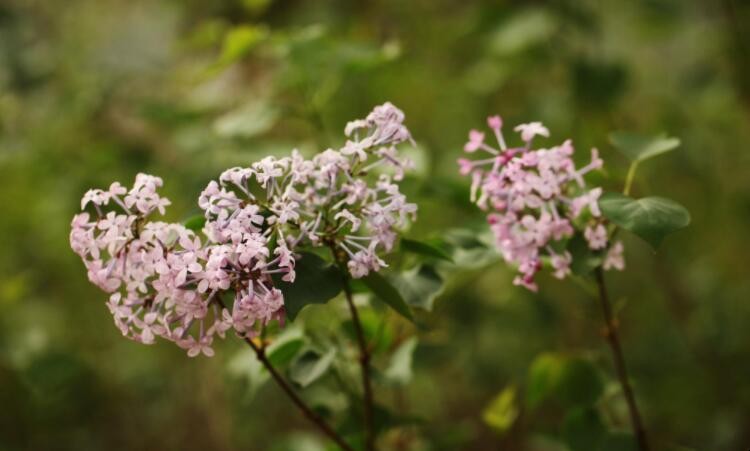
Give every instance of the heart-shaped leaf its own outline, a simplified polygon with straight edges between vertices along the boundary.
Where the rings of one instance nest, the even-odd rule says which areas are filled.
[[[412,269],[393,279],[393,284],[401,294],[407,305],[424,309],[424,310],[431,311],[436,297],[443,291],[444,283],[443,279],[437,272],[433,266],[427,265],[421,265]]]
[[[609,135],[610,141],[617,149],[632,161],[639,162],[652,158],[675,149],[680,145],[680,140],[672,137],[668,137],[664,134],[656,136],[646,136],[628,132],[614,132]]]
[[[290,379],[302,387],[306,387],[324,375],[332,365],[336,352],[336,348],[331,348],[325,354],[321,354],[313,350],[309,350],[300,355],[294,362],[289,372]]]
[[[413,321],[413,317],[408,305],[397,289],[385,278],[377,272],[370,272],[370,274],[360,279],[376,296],[400,314],[411,321]]]
[[[283,281],[280,276],[274,276],[274,285],[281,290],[284,295],[284,301],[287,318],[291,321],[295,319],[298,313],[306,306],[310,304],[323,304],[338,295],[342,290],[342,275],[337,267],[328,263],[316,254],[310,253],[300,253],[296,259],[295,266],[296,277],[293,283]]]
[[[616,193],[606,193],[600,198],[599,203],[602,213],[615,224],[639,236],[656,248],[667,235],[688,225],[691,219],[688,211],[683,206],[672,200],[660,197],[650,197],[635,199]]]

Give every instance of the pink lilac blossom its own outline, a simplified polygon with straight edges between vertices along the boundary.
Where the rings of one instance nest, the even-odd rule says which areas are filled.
[[[543,267],[543,261],[548,260],[556,278],[562,279],[569,275],[573,256],[564,247],[565,242],[581,229],[590,249],[605,252],[604,269],[624,269],[621,242],[611,243],[597,202],[603,191],[598,187],[590,188],[585,184],[584,175],[593,170],[601,168],[603,163],[596,149],[592,149],[590,163],[578,169],[572,159],[574,149],[571,140],[566,140],[560,145],[549,148],[531,148],[535,136],[549,137],[549,130],[539,122],[518,125],[514,130],[520,133],[524,145],[519,147],[507,147],[502,131],[503,123],[501,116],[490,116],[486,122],[496,138],[498,148],[493,147],[485,142],[485,133],[472,129],[463,151],[471,153],[481,150],[488,154],[486,158],[474,159],[460,158],[458,162],[460,175],[471,176],[471,200],[488,213],[487,219],[502,257],[509,263],[517,265],[519,272],[513,283],[537,291],[535,276]]]
[[[268,258],[271,251],[260,231],[261,218],[247,212],[245,217],[233,219],[241,226],[222,235],[216,233],[204,241],[192,231],[181,225],[149,220],[153,212],[162,212],[169,201],[156,192],[163,182],[157,177],[139,174],[130,192],[115,182],[107,191],[91,190],[84,196],[82,207],[93,204],[96,218],[86,211],[73,217],[70,239],[71,247],[82,259],[87,269],[89,280],[110,295],[107,305],[113,316],[116,325],[123,335],[141,343],[152,344],[157,336],[174,342],[192,357],[201,354],[213,356],[212,344],[215,336],[223,337],[228,329],[234,328],[238,333],[252,335],[257,323],[283,318],[283,299],[279,290],[273,288],[269,275],[275,271],[270,267],[277,262]],[[225,309],[219,297],[231,289],[235,290],[235,300],[231,312]]]
[[[387,265],[379,253],[392,251],[400,230],[415,218],[417,208],[400,191],[398,183],[413,166],[411,161],[400,156],[396,146],[412,138],[403,123],[404,114],[389,102],[375,108],[366,118],[349,122],[345,130],[348,139],[340,150],[328,149],[307,161],[295,150],[290,157],[276,159],[269,157],[249,168],[233,168],[221,175],[219,183],[212,182],[201,195],[200,205],[208,214],[207,232],[210,237],[221,238],[228,233],[232,221],[248,222],[247,215],[257,215],[257,211],[245,212],[260,203],[267,206],[265,237],[278,241],[277,256],[272,261],[291,283],[294,279],[294,250],[304,246],[333,246],[346,256],[348,269],[352,277],[360,278]],[[265,191],[265,198],[260,200],[253,194],[252,184]]]
[[[139,173],[130,191],[115,181],[107,190],[88,190],[81,203],[82,212],[73,218],[69,244],[83,260],[90,281],[109,294],[108,306],[121,333],[138,342],[152,344],[157,336],[176,343],[191,355],[213,355],[212,342],[232,328],[239,336],[254,336],[259,325],[285,320],[283,292],[274,287],[274,276],[292,284],[295,279],[296,252],[304,247],[328,246],[344,255],[352,277],[361,277],[386,266],[379,253],[392,251],[399,231],[415,218],[416,205],[408,202],[397,184],[413,164],[399,155],[396,145],[412,140],[401,111],[389,102],[376,108],[365,118],[346,125],[347,142],[340,150],[329,149],[308,160],[295,150],[286,158],[266,157],[246,168],[234,167],[223,172],[217,181],[211,181],[197,199],[206,219],[201,236],[181,225],[150,220],[155,213],[163,214],[170,201],[158,194],[162,179]],[[225,308],[224,298],[232,298],[232,305]]]

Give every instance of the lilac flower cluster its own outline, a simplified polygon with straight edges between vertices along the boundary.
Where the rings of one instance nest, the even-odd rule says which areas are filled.
[[[491,116],[487,122],[497,141],[499,149],[485,143],[485,133],[471,129],[464,151],[471,154],[480,151],[489,154],[487,158],[474,160],[462,158],[458,160],[460,174],[472,177],[471,200],[484,210],[490,211],[488,221],[495,237],[498,249],[507,262],[517,265],[520,273],[514,280],[514,284],[536,291],[535,275],[542,268],[544,260],[548,260],[556,277],[562,279],[571,273],[572,254],[561,246],[581,228],[590,249],[604,252],[603,268],[624,269],[623,247],[620,241],[610,245],[607,231],[597,202],[603,189],[587,187],[583,176],[590,171],[601,168],[603,163],[596,149],[592,149],[590,163],[578,169],[572,159],[574,148],[570,140],[549,149],[532,149],[532,143],[535,136],[549,137],[549,130],[538,122],[518,125],[514,130],[520,133],[524,145],[517,147],[508,147],[502,134],[503,120],[498,116]]]
[[[158,194],[162,179],[139,173],[130,191],[115,181],[107,190],[89,190],[83,197],[81,207],[89,210],[74,216],[70,238],[71,248],[83,259],[90,281],[109,294],[108,306],[120,331],[128,338],[151,345],[157,336],[174,342],[192,355],[213,355],[212,345],[215,335],[223,338],[229,328],[244,336],[254,336],[258,325],[284,319],[284,294],[274,286],[273,276],[294,283],[296,252],[304,247],[327,246],[344,254],[352,277],[361,277],[386,265],[377,253],[392,250],[399,230],[413,220],[417,209],[400,192],[398,183],[412,162],[400,157],[395,146],[412,138],[403,124],[404,114],[389,102],[374,109],[365,119],[352,122],[346,126],[347,143],[339,150],[328,149],[308,161],[295,150],[286,158],[267,157],[246,168],[230,168],[204,189],[197,201],[206,218],[202,237],[181,225],[150,220],[155,212],[163,214],[170,201]],[[372,183],[367,175],[375,170],[381,173]],[[230,294],[233,303],[228,308],[223,301]]]

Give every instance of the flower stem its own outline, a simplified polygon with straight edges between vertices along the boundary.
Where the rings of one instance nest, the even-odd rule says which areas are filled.
[[[638,161],[633,161],[630,166],[627,173],[624,187],[623,192],[624,195],[628,196],[630,193],[634,179],[636,173],[638,168]]]
[[[364,415],[365,451],[375,451],[375,438],[373,420],[373,404],[374,406],[370,369],[371,354],[365,338],[363,329],[356,306],[353,300],[353,296],[349,277],[346,271],[346,265],[344,261],[344,257],[337,251],[334,244],[330,244],[330,248],[334,259],[338,265],[342,272],[342,281],[346,299],[350,312],[360,352],[360,361],[364,399]]]
[[[344,451],[354,451],[354,448],[347,444],[339,434],[319,415],[312,410],[296,393],[285,379],[281,376],[268,359],[263,347],[257,345],[249,338],[245,337],[244,340],[255,352],[258,359],[268,371],[276,382],[292,401],[302,412],[303,414]]]
[[[618,333],[618,327],[613,315],[612,308],[606,286],[602,266],[595,269],[595,277],[599,291],[599,298],[602,309],[605,325],[605,337],[610,346],[613,356],[615,369],[624,395],[628,406],[631,421],[631,425],[635,435],[640,451],[648,451],[650,450],[645,431],[630,382]]]
[[[362,327],[356,307],[353,301],[351,287],[347,276],[344,279],[344,289],[348,305],[350,310],[355,331],[360,350],[360,361],[364,394],[364,413],[365,435],[365,450],[372,451],[375,449],[375,442],[373,422],[373,396],[370,373],[370,365],[371,355],[365,339]]]

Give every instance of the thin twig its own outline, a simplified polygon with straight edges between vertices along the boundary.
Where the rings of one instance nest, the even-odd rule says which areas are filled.
[[[258,346],[249,337],[241,337],[254,351],[258,359],[263,365],[275,381],[296,406],[300,409],[305,416],[344,451],[355,451],[321,416],[316,413],[301,399],[284,378],[274,367],[268,359],[263,345]],[[214,299],[222,308],[226,309],[226,307],[221,299],[217,295]]]
[[[371,353],[365,337],[357,309],[354,303],[350,281],[346,271],[346,266],[336,250],[335,245],[330,244],[330,248],[334,258],[342,272],[342,279],[345,295],[350,312],[360,352],[360,362],[364,395],[364,415],[365,449],[368,451],[375,451],[375,438],[373,420],[373,407],[374,403],[370,373],[370,367]]]
[[[311,409],[296,393],[282,376],[281,376],[268,359],[264,349],[253,342],[250,338],[244,337],[244,341],[254,350],[258,359],[268,371],[276,382],[292,401],[302,412],[305,416],[342,449],[346,451],[355,451],[352,447],[344,441],[342,437],[320,416]]]
[[[648,451],[650,450],[645,431],[630,382],[618,333],[617,325],[613,315],[612,309],[604,279],[603,270],[601,266],[595,269],[595,276],[599,291],[599,297],[605,323],[605,336],[609,344],[612,351],[615,369],[625,397],[629,410],[632,428],[641,451]]]

